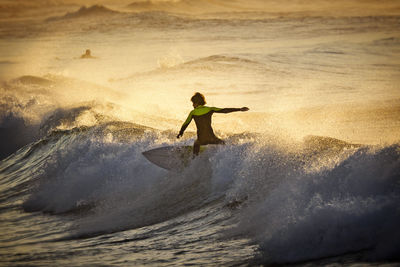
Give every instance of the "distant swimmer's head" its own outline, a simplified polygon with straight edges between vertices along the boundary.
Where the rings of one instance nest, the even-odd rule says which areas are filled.
[[[198,92],[197,92],[192,96],[191,100],[193,103],[193,107],[197,108],[196,107],[201,105],[205,105],[206,103],[204,95]]]
[[[91,50],[90,49],[86,49],[85,54],[81,55],[81,58],[93,58],[91,54]]]

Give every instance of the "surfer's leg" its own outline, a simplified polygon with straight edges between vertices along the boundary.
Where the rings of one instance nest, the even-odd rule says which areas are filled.
[[[194,143],[193,148],[193,155],[197,156],[199,154],[200,148],[200,143],[197,139]]]

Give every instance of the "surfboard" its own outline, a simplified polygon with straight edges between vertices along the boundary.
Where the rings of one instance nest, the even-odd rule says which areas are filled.
[[[165,146],[161,147],[142,152],[143,156],[151,162],[156,165],[167,170],[181,170],[190,164],[193,157],[193,146]],[[200,152],[204,151],[206,149],[203,147],[201,147]]]

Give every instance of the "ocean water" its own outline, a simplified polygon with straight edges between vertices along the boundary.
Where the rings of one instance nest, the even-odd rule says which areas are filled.
[[[286,0],[284,6],[278,1],[166,1],[138,2],[122,1],[90,1],[94,6],[81,7],[79,1],[1,2],[0,49],[0,266],[194,266],[315,265],[399,265],[400,242],[400,7],[397,1],[317,1],[313,4]],[[251,111],[213,115],[213,128],[226,144],[204,152],[181,171],[170,172],[153,165],[142,156],[143,151],[167,145],[191,145],[195,139],[195,127],[193,122],[180,140],[175,137],[191,108],[190,97],[197,91],[204,93],[208,105],[220,107],[249,107]],[[94,58],[80,59],[88,48]]]

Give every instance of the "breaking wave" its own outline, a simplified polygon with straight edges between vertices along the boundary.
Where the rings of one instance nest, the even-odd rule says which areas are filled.
[[[359,146],[351,147],[346,146],[336,151],[331,145],[317,153],[313,152],[309,158],[300,157],[263,147],[268,153],[256,153],[255,158],[249,158],[250,163],[241,172],[242,176],[229,191],[231,195],[241,197],[246,193],[249,197],[248,204],[242,209],[238,218],[238,225],[232,234],[244,234],[252,236],[254,241],[260,244],[261,255],[259,261],[266,263],[289,263],[313,260],[348,254],[356,255],[360,261],[398,259],[399,238],[400,232],[397,226],[400,222],[399,206],[400,202],[400,148],[399,144],[380,147]]]
[[[85,18],[89,18],[95,16],[103,16],[101,17],[113,15],[120,14],[120,12],[112,10],[108,8],[101,5],[94,5],[89,7],[83,6],[77,11],[68,13],[63,16],[57,17],[51,17],[46,20],[48,21],[61,20],[70,19]]]
[[[71,238],[85,237],[140,227],[166,221],[191,212],[200,212],[203,208],[211,205],[218,209],[226,209],[232,211],[232,217],[226,220],[234,222],[230,230],[223,232],[226,238],[239,235],[250,237],[259,247],[260,255],[256,261],[264,263],[288,263],[332,257],[349,253],[367,261],[397,259],[399,234],[397,226],[400,222],[399,202],[400,198],[400,145],[376,146],[355,145],[331,138],[310,136],[300,143],[291,143],[276,137],[257,134],[241,134],[227,136],[227,145],[206,152],[192,162],[190,166],[180,173],[168,172],[153,165],[142,156],[141,152],[157,146],[172,144],[176,138],[171,132],[163,132],[135,124],[113,121],[92,126],[53,131],[43,139],[23,148],[1,163],[1,173],[18,189],[5,192],[2,198],[9,199],[23,194],[25,211],[40,211],[55,214],[71,213],[78,216],[70,233]]]

